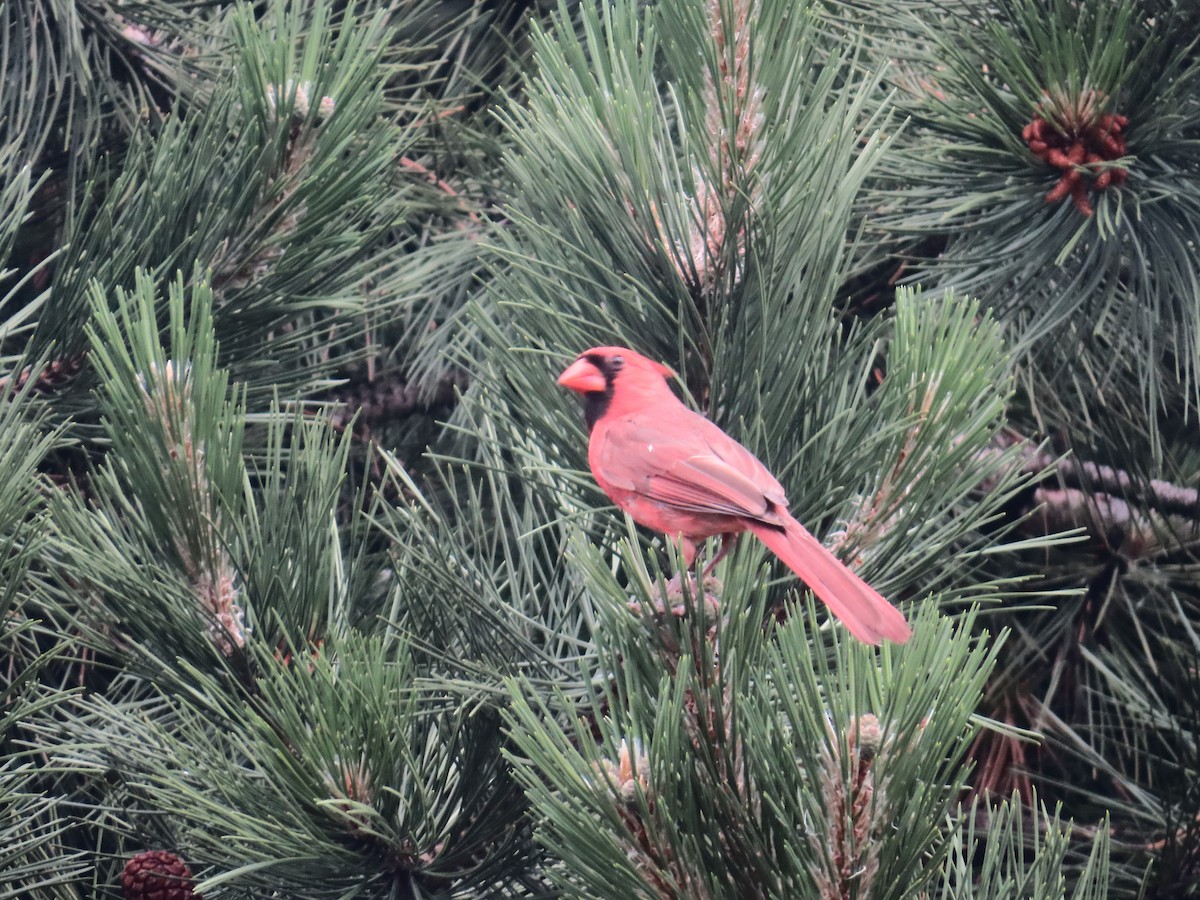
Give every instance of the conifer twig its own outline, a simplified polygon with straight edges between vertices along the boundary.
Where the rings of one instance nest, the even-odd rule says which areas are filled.
[[[411,415],[450,407],[467,385],[466,374],[456,371],[447,374],[430,387],[417,385],[395,373],[360,382],[348,382],[331,391],[329,398],[339,405],[329,413],[329,420],[334,427],[344,429],[356,415],[359,424],[368,428]]]
[[[482,221],[476,212],[466,202],[462,195],[448,183],[422,164],[406,156],[402,156],[399,160],[400,165],[404,168],[414,171],[426,178],[432,185],[455,200],[457,207],[476,225],[482,227]]]
[[[724,274],[724,248],[730,240],[730,223],[726,221],[728,204],[745,194],[745,183],[762,154],[763,89],[753,77],[751,48],[758,10],[755,0],[734,0],[728,5],[734,16],[727,22],[723,0],[708,0],[707,17],[717,62],[716,79],[711,71],[706,71],[703,95],[709,159],[694,168],[695,194],[686,199],[690,208],[688,245],[673,255],[679,275],[686,280],[698,275],[702,288],[720,283]],[[745,254],[746,234],[739,223],[732,238],[738,260]],[[732,104],[732,128],[728,127],[727,107]],[[756,194],[750,196],[751,208],[758,201]],[[666,235],[662,221],[658,222],[659,233]]]
[[[168,360],[160,371],[151,371],[151,378],[143,378],[144,401],[148,415],[160,423],[170,459],[163,462],[165,471],[181,463],[190,496],[184,501],[195,503],[202,512],[202,518],[212,533],[197,543],[197,536],[186,534],[176,525],[171,537],[195,597],[209,620],[210,637],[223,655],[230,656],[245,645],[245,628],[234,566],[221,545],[219,534],[219,515],[207,474],[204,448],[197,445],[195,415],[192,399],[191,374],[189,368]],[[201,547],[207,550],[202,556],[193,551]]]
[[[1034,513],[1026,517],[1021,526],[1026,533],[1048,534],[1082,527],[1094,539],[1134,558],[1160,555],[1200,540],[1200,490],[1159,479],[1141,479],[1122,469],[1070,456],[1059,458],[1041,447],[1029,445],[1024,452],[1022,469],[1029,474],[1038,474],[1053,469],[1059,483],[1045,482],[1032,489],[1027,508]],[[997,437],[996,447],[985,452],[994,454],[1023,440],[1009,429]]]

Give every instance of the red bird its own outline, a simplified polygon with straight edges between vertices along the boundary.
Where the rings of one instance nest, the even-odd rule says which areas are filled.
[[[702,572],[706,576],[732,548],[743,531],[751,531],[816,593],[859,640],[875,645],[886,639],[903,644],[912,633],[901,612],[850,570],[789,514],[783,488],[756,457],[712,422],[684,406],[667,384],[673,371],[624,347],[597,347],[586,351],[558,377],[558,383],[582,395],[590,434],[588,459],[595,480],[612,501],[640,524],[679,540],[688,569],[693,565],[699,545],[711,536],[722,536],[721,549]]]

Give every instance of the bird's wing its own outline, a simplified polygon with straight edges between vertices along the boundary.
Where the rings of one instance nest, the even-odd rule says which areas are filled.
[[[681,510],[706,514],[725,514],[775,522],[775,510],[786,508],[786,500],[780,484],[750,452],[706,418],[692,411],[671,410],[669,416],[645,412],[611,421],[606,428],[596,462],[601,471],[596,473],[613,486],[638,493]]]

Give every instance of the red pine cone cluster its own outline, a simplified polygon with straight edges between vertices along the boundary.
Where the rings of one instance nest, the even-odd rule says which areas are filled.
[[[192,900],[195,896],[193,891],[192,874],[184,861],[171,852],[162,850],[150,850],[138,854],[129,859],[124,867],[121,878],[125,900]]]
[[[1093,209],[1088,196],[1089,180],[1084,177],[1084,166],[1089,169],[1091,187],[1098,191],[1104,190],[1112,184],[1121,184],[1127,179],[1127,171],[1117,167],[1103,167],[1104,163],[1124,157],[1127,146],[1122,131],[1129,121],[1124,115],[1104,114],[1094,118],[1087,118],[1061,126],[1039,115],[1023,129],[1022,136],[1033,154],[1063,173],[1056,185],[1045,197],[1046,203],[1056,203],[1070,196],[1075,207],[1084,216],[1092,215]]]
[[[33,389],[37,394],[51,394],[61,389],[83,370],[86,360],[86,354],[80,354],[73,357],[60,358],[49,361],[38,374]],[[27,366],[14,376],[14,390],[19,391],[28,383],[33,371],[31,366]],[[4,386],[0,381],[0,390]]]

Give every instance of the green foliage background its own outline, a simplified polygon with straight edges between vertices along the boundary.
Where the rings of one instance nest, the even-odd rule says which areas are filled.
[[[1200,434],[1200,60],[1195,9],[1180,0],[678,0],[559,3],[507,0],[6,0],[0,13],[0,691],[0,898],[121,897],[124,864],[146,849],[177,853],[204,897],[1167,898],[1200,891]],[[553,378],[582,349],[625,344],[676,369],[681,396],[753,450],[782,481],[798,518],[906,612],[915,634],[905,646],[857,646],[759,546],[746,542],[709,582],[666,601],[676,550],[615,512],[587,474],[583,417]],[[1040,117],[1070,142],[1100,148],[1101,116],[1125,116],[1122,153],[1061,168],[1033,151],[1025,129]],[[1089,201],[1052,199],[1068,173]]]

